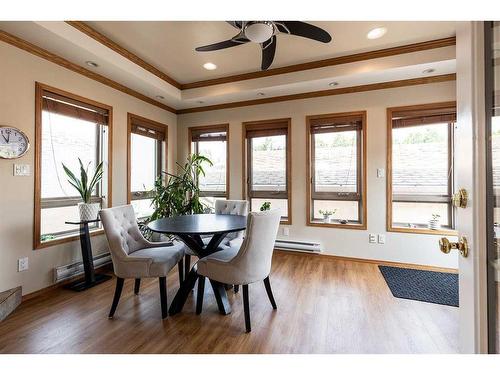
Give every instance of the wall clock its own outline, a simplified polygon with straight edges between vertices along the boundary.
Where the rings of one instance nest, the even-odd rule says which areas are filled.
[[[30,145],[28,137],[20,130],[14,127],[8,126],[4,126],[0,125],[0,158],[7,159],[13,159],[22,157],[28,150]]]

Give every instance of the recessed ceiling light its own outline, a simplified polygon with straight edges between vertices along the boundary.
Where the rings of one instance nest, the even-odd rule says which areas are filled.
[[[213,70],[217,69],[217,66],[214,64],[210,62],[206,62],[208,63],[203,64],[203,67],[207,70]]]
[[[160,95],[156,95],[156,98],[162,100],[164,99],[164,96]]]
[[[379,27],[371,30],[367,33],[367,38],[370,39],[376,39],[380,38],[386,34],[387,30],[387,28],[383,27]]]
[[[204,104],[204,101],[200,100],[198,100],[197,103],[200,104]]]
[[[261,92],[257,93],[258,96],[265,96],[265,93]]]
[[[429,74],[435,72],[435,69],[431,68],[427,69],[426,69],[421,72],[424,74]]]
[[[329,85],[331,87],[337,86],[339,83],[337,82],[330,82]]]
[[[92,61],[86,61],[86,64],[91,67],[96,68],[99,66],[98,64]]]

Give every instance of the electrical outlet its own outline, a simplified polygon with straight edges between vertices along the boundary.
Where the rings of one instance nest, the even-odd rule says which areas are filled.
[[[18,261],[18,272],[20,272],[25,271],[29,269],[29,262],[28,257],[23,257],[25,258],[19,258]]]
[[[385,172],[384,168],[378,168],[377,171],[377,178],[384,178],[385,176]]]
[[[14,176],[30,176],[31,173],[29,164],[14,164],[13,168],[13,172]]]
[[[383,234],[378,234],[378,243],[381,244],[385,244],[386,238],[387,237]]]
[[[376,235],[374,234],[369,234],[369,243],[376,243],[377,239],[376,241]]]
[[[285,226],[284,228],[283,226],[283,235],[285,236],[289,236],[289,228]]]

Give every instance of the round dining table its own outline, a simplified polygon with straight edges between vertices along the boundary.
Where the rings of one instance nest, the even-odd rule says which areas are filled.
[[[228,233],[237,232],[246,229],[247,217],[240,215],[218,214],[197,214],[193,215],[185,215],[160,219],[153,221],[148,224],[148,228],[153,232],[170,235],[174,235],[183,242],[200,258],[207,256],[221,250],[219,246]],[[181,311],[186,301],[198,278],[196,263],[185,277],[169,308],[169,314],[174,315]],[[225,315],[231,312],[227,297],[226,289],[223,284],[210,280],[220,313]],[[206,244],[202,239],[204,235],[212,237]]]

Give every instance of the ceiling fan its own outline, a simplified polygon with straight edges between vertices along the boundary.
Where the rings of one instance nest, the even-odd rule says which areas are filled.
[[[262,51],[262,59],[261,70],[268,70],[274,59],[276,48],[276,36],[280,33],[299,36],[325,43],[329,43],[332,39],[329,33],[318,27],[308,23],[297,21],[226,21],[231,25],[239,30],[239,33],[232,38],[228,40],[200,47],[194,49],[199,52],[212,51],[233,47],[251,42],[260,44]]]

